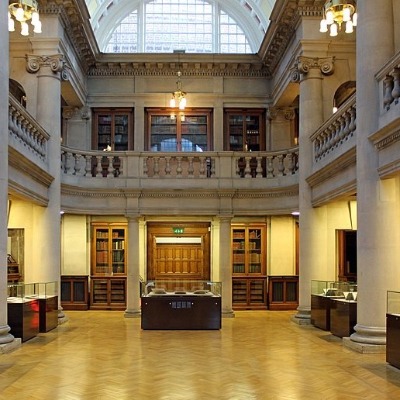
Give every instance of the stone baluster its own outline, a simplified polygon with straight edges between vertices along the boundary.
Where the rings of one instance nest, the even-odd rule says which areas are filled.
[[[176,172],[176,176],[177,178],[181,178],[183,177],[182,172],[183,174],[182,162],[182,158],[184,157],[179,156],[177,158],[176,156],[177,163]]]
[[[283,176],[284,174],[284,168],[285,170],[284,163],[284,155],[281,154],[277,156],[278,164],[278,176]]]
[[[256,158],[257,162],[256,173],[256,178],[262,178],[263,176],[262,159],[264,159],[260,156],[257,156]]]
[[[396,67],[393,72],[393,80],[394,78],[393,85],[392,95],[395,104],[398,104],[400,95],[400,68],[398,67]]]
[[[394,79],[391,75],[387,75],[384,80],[383,82],[384,86],[384,95],[383,102],[385,110],[389,110],[390,109],[390,105],[393,101],[392,91],[394,87]]]
[[[157,156],[153,158],[153,177],[158,178],[160,176],[159,173],[159,162],[160,158]]]
[[[86,155],[84,156],[85,162],[85,175],[83,176],[87,176],[90,177],[92,174],[92,157],[90,155]]]
[[[166,178],[171,178],[171,166],[170,164],[171,158],[170,156],[166,156],[165,159],[165,174]]]
[[[245,157],[245,171],[244,169],[245,174],[245,178],[250,178],[252,177],[251,173],[251,169],[250,165],[251,157]]]
[[[102,177],[102,156],[98,156],[98,155],[94,158],[96,158],[96,177]]]
[[[206,158],[202,156],[198,158],[200,159],[199,173],[201,179],[206,177]]]
[[[267,178],[272,178],[274,177],[273,170],[274,172],[273,160],[273,156],[267,156]]]
[[[194,167],[193,162],[194,158],[193,156],[189,156],[188,159],[188,177],[190,178],[194,178]]]

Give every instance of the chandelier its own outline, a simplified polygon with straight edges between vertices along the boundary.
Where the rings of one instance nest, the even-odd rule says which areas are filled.
[[[186,105],[186,92],[182,92],[182,84],[180,79],[181,75],[181,71],[178,71],[177,74],[178,78],[176,82],[177,87],[176,91],[172,92],[172,97],[170,100],[170,107],[174,109],[177,105],[181,111],[182,110],[185,109]]]
[[[337,36],[339,30],[341,30],[343,23],[345,26],[345,33],[353,33],[353,27],[357,27],[357,14],[356,5],[355,1],[351,0],[329,0],[324,4],[323,18],[320,23],[320,32],[324,33],[328,31],[329,26],[329,30],[330,36]]]
[[[21,35],[25,36],[29,36],[29,27],[27,21],[31,20],[31,24],[34,26],[33,32],[38,33],[42,33],[41,26],[41,22],[39,18],[38,5],[38,0],[22,0],[16,1],[11,3],[10,2],[8,9],[8,30],[11,32],[15,31],[15,21],[20,22],[21,26]]]

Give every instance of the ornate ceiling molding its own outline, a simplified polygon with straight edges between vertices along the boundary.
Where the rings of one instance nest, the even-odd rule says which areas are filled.
[[[65,31],[72,43],[82,64],[84,72],[87,72],[90,66],[95,64],[96,58],[99,53],[97,42],[95,38],[89,21],[90,17],[86,5],[83,0],[40,0],[40,11],[43,15],[48,14],[59,15],[63,24]]]
[[[275,2],[274,10],[270,17],[271,21],[262,44],[258,53],[261,59],[272,76],[279,63],[291,40],[302,17],[317,16],[322,16],[322,11],[325,0],[283,0]]]

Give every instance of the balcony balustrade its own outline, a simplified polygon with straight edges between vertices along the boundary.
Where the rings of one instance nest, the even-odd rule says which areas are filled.
[[[336,152],[334,154],[338,156],[345,150],[344,145],[347,142],[355,135],[356,127],[356,95],[354,94],[312,135],[312,136],[314,163],[317,163],[321,161],[330,153]]]

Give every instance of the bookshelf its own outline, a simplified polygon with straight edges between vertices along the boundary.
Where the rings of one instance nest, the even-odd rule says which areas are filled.
[[[91,276],[90,308],[124,308],[126,303],[126,282],[127,250],[126,246],[127,242],[127,225],[122,223],[92,223],[92,230]]]
[[[255,224],[245,224],[241,225],[236,225],[232,226],[232,273],[233,281],[232,296],[233,309],[251,309],[266,308],[267,301],[266,292],[266,256],[265,252],[266,232],[265,224],[253,225]]]

